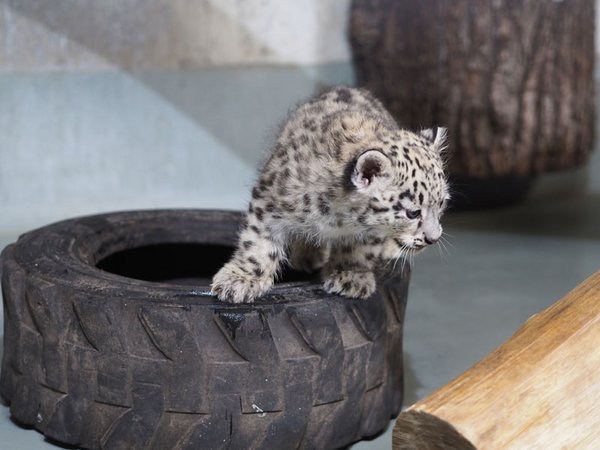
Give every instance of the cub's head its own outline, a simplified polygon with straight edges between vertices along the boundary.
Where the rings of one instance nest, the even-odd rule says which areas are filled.
[[[438,241],[443,233],[440,219],[449,198],[448,188],[441,153],[445,147],[446,129],[440,128],[436,130],[425,130],[419,133],[413,133],[405,131],[395,132],[390,139],[371,143],[370,147],[359,153],[348,176],[351,190],[352,204],[356,210],[361,203],[361,215],[356,219],[363,225],[385,231],[398,245],[402,250],[419,250]]]

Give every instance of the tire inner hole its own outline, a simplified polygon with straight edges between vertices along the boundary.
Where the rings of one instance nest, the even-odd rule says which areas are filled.
[[[234,251],[234,247],[219,245],[184,243],[164,243],[126,249],[109,255],[98,262],[96,267],[107,272],[129,278],[146,281],[183,285],[196,285],[205,286],[210,284],[213,276],[229,259]],[[301,272],[285,267],[277,283],[308,281],[314,279],[315,275]]]

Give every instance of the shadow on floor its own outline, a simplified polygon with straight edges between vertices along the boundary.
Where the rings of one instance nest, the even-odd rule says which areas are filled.
[[[579,196],[571,196],[554,199],[529,200],[514,206],[496,209],[465,212],[457,212],[448,214],[444,221],[447,229],[464,230],[480,232],[495,232],[543,236],[554,236],[575,239],[600,240],[600,194],[594,194]]]

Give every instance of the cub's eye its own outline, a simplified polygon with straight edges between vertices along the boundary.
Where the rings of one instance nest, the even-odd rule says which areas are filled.
[[[406,213],[407,218],[411,219],[415,219],[421,216],[421,210],[407,210]]]

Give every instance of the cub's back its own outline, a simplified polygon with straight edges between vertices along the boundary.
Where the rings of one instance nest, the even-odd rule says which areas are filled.
[[[381,103],[369,92],[363,89],[346,87],[338,87],[316,97],[312,100],[301,105],[291,114],[283,132],[290,128],[295,129],[300,125],[305,126],[305,122],[310,125],[307,129],[314,132],[324,132],[332,119],[341,115],[368,117],[376,120],[384,126],[390,129],[398,129],[397,124]],[[319,130],[315,128],[316,123],[311,122],[311,118],[316,122],[320,122],[323,128]]]
[[[275,178],[278,172],[283,172],[292,184],[299,179],[304,183],[319,183],[323,176],[330,175],[339,178],[341,169],[355,154],[362,147],[358,144],[358,140],[348,128],[360,129],[362,134],[361,142],[377,142],[378,129],[385,134],[399,130],[397,124],[380,102],[367,91],[359,88],[337,87],[299,106],[288,117],[282,128],[270,157],[262,172],[262,177],[268,181]]]

